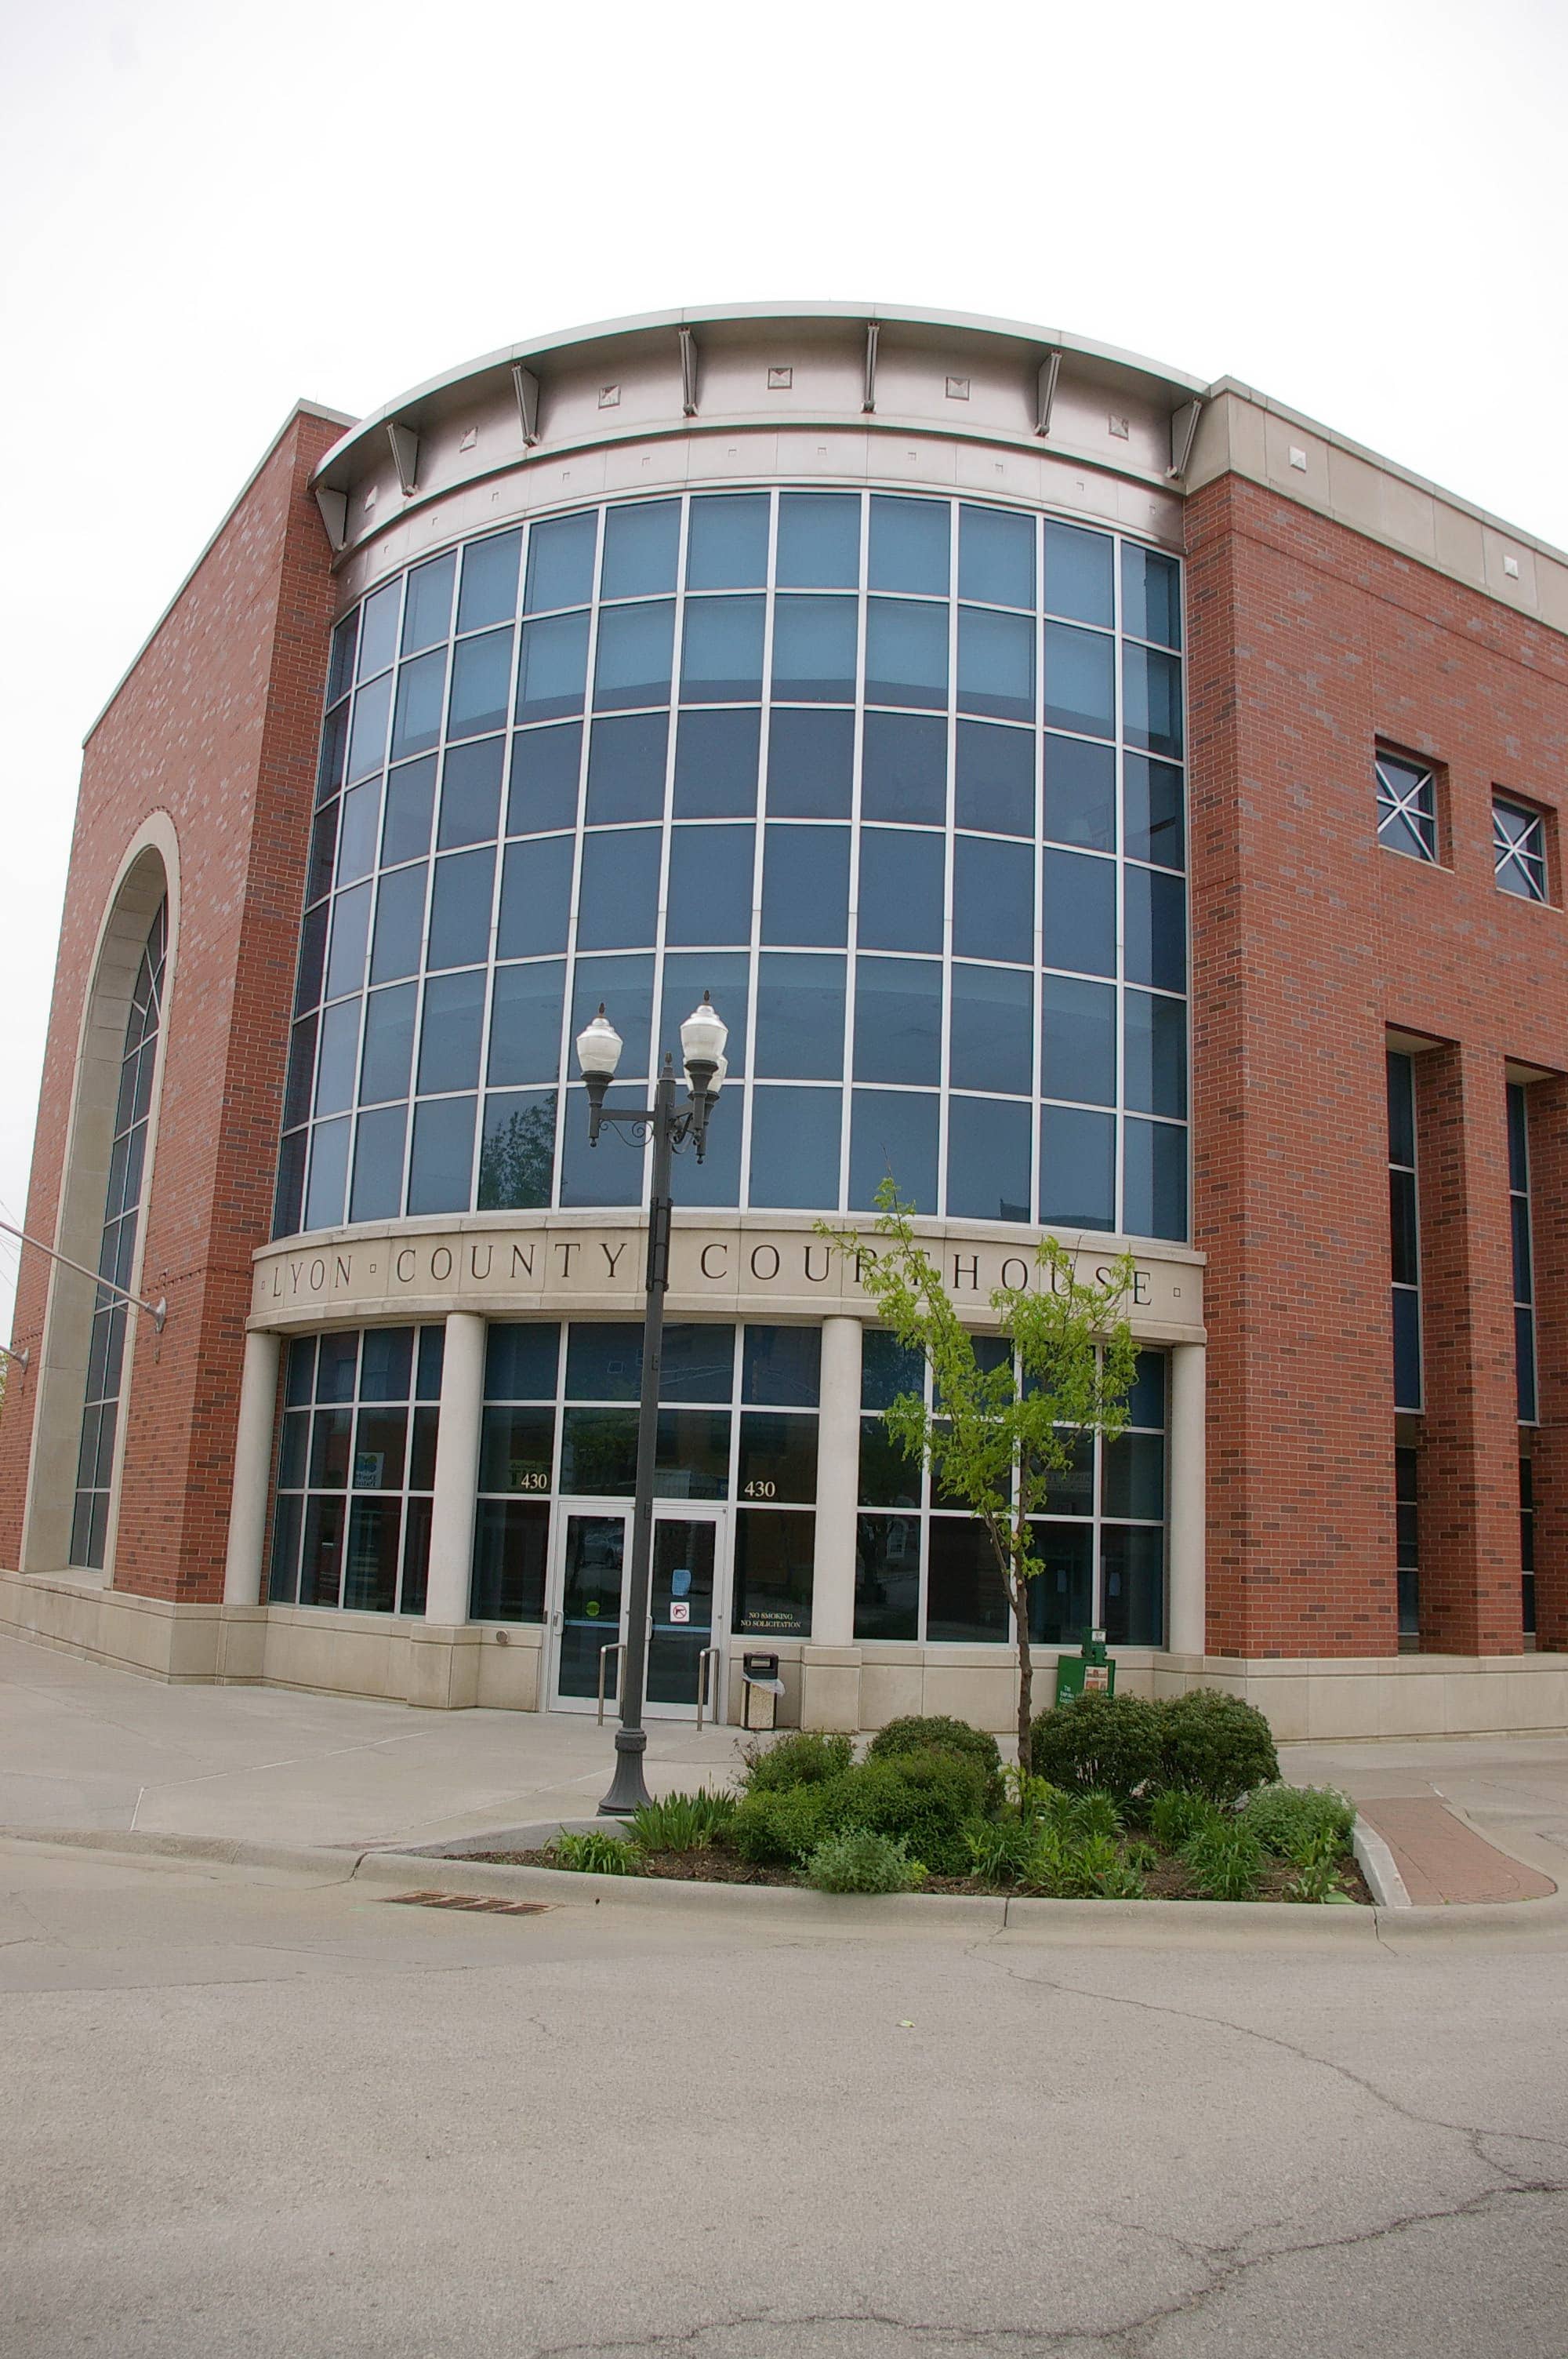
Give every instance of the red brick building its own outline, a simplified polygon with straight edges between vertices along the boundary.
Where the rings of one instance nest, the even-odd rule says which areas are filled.
[[[878,1412],[901,1379],[854,1278],[813,1225],[861,1214],[892,1169],[979,1327],[1049,1231],[1094,1267],[1125,1244],[1142,1357],[1130,1431],[1089,1450],[1042,1526],[1035,1637],[1047,1654],[1106,1627],[1129,1685],[1230,1685],[1295,1735],[1568,1725],[1568,1173],[1563,1172],[1568,984],[1557,807],[1568,751],[1568,560],[1254,394],[1027,328],[827,308],[660,317],[504,352],[432,381],[359,426],[302,404],[271,448],[87,740],[29,1197],[25,1252],[0,1451],[0,1625],[168,1678],[274,1680],[440,1703],[583,1708],[621,1625],[645,1177],[639,1153],[587,1142],[571,1037],[604,998],[634,1082],[705,987],[731,1028],[709,1159],[677,1179],[649,1709],[738,1711],[743,1650],[777,1654],[789,1718],[853,1727],[924,1707],[1008,1724],[1007,1636],[972,1526],[886,1455]]]

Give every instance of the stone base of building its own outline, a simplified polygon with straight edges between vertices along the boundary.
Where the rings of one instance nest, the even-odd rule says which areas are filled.
[[[441,1626],[396,1616],[289,1607],[175,1603],[105,1588],[72,1575],[24,1575],[0,1571],[0,1631],[173,1684],[253,1684],[390,1701],[433,1710],[542,1708],[546,1633],[536,1625],[483,1624]],[[1411,1654],[1382,1658],[1244,1660],[1129,1647],[1116,1656],[1119,1689],[1152,1698],[1206,1684],[1242,1697],[1263,1711],[1281,1741],[1368,1739],[1465,1734],[1568,1733],[1568,1653],[1483,1658]],[[905,1713],[948,1713],[1005,1734],[1015,1724],[1016,1680],[1010,1656],[988,1647],[860,1644],[831,1647],[785,1637],[769,1643],[780,1658],[779,1725],[870,1732]],[[745,1719],[740,1642],[729,1667],[723,1721],[739,1728]],[[1056,1652],[1044,1648],[1036,1657],[1036,1701],[1042,1705],[1053,1692]]]

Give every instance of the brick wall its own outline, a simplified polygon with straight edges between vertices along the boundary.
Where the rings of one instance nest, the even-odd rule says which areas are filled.
[[[1504,1060],[1559,1071],[1568,1060],[1568,965],[1563,910],[1526,905],[1496,890],[1490,845],[1494,784],[1554,809],[1568,774],[1568,640],[1419,565],[1238,478],[1220,478],[1188,504],[1194,938],[1195,1242],[1209,1255],[1209,1647],[1234,1656],[1374,1655],[1397,1649],[1384,1047],[1390,1026],[1448,1045],[1417,1056],[1426,1353],[1422,1539],[1423,1645],[1452,1651],[1515,1652],[1520,1644]],[[1410,748],[1443,767],[1444,866],[1429,867],[1378,845],[1372,763],[1378,739]],[[1551,1285],[1568,1280],[1568,1245]]]
[[[291,419],[90,738],[85,753],[47,1048],[26,1225],[36,1234],[53,1236],[78,1039],[95,941],[124,853],[149,812],[167,812],[180,847],[179,937],[166,998],[164,1061],[155,1162],[144,1201],[144,1282],[170,1305],[163,1337],[138,1316],[122,1403],[127,1431],[114,1577],[116,1587],[175,1600],[220,1597],[251,1252],[267,1236],[332,592],[328,546],[308,485],[310,472],[341,428],[305,410]],[[0,1430],[0,1562],[17,1562],[32,1422],[28,1387],[14,1383]],[[49,1280],[42,1256],[23,1253],[15,1339],[38,1352]],[[72,1484],[75,1466],[51,1470],[50,1479]]]

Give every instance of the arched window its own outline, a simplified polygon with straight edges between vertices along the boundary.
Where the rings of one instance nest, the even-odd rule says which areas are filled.
[[[135,1253],[148,1120],[154,1078],[167,953],[168,898],[160,900],[146,938],[135,984],[124,1046],[98,1266],[99,1277],[119,1287],[129,1288]],[[77,1567],[103,1570],[126,1332],[127,1304],[100,1285],[93,1310],[69,1561]]]

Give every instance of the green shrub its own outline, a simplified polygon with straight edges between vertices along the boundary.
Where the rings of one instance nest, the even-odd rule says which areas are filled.
[[[1152,1796],[1146,1805],[1146,1815],[1152,1838],[1165,1850],[1177,1853],[1195,1833],[1218,1821],[1220,1813],[1203,1796],[1180,1788],[1167,1788]]]
[[[1160,1749],[1157,1707],[1136,1696],[1110,1696],[1092,1693],[1037,1716],[1032,1726],[1032,1766],[1034,1772],[1060,1787],[1079,1792],[1102,1788],[1125,1808],[1159,1769]]]
[[[954,1754],[976,1763],[987,1780],[987,1805],[993,1808],[1002,1798],[1002,1768],[996,1737],[963,1721],[945,1715],[908,1715],[891,1722],[871,1740],[867,1758],[879,1760],[930,1752]]]
[[[851,1828],[826,1837],[811,1854],[806,1868],[806,1882],[820,1891],[840,1894],[892,1894],[913,1890],[925,1879],[925,1869],[919,1862],[910,1859],[904,1840],[864,1828]]]
[[[749,1794],[780,1791],[826,1781],[841,1776],[852,1766],[853,1742],[848,1734],[816,1732],[793,1732],[768,1746],[754,1745],[744,1751],[744,1790]]]
[[[1122,1833],[1125,1823],[1124,1815],[1112,1795],[1099,1789],[1093,1789],[1070,1799],[1071,1819],[1075,1832],[1081,1838],[1102,1837],[1113,1841]]]
[[[576,1833],[561,1831],[546,1848],[552,1864],[560,1869],[577,1872],[615,1875],[633,1875],[640,1872],[633,1844],[622,1839],[598,1831]]]
[[[963,1840],[969,1855],[969,1874],[990,1884],[1010,1885],[1015,1882],[1030,1850],[1033,1829],[1014,1815],[1000,1819],[976,1819],[968,1822],[962,1831]]]
[[[1049,1822],[1040,1823],[1018,1879],[1027,1891],[1050,1897],[1140,1897],[1143,1890],[1142,1875],[1137,1864],[1124,1856],[1115,1841],[1105,1833],[1075,1834]]]
[[[1181,1856],[1202,1898],[1239,1902],[1254,1898],[1266,1859],[1258,1839],[1238,1820],[1217,1820],[1195,1832],[1183,1847]]]
[[[1299,1788],[1280,1783],[1261,1788],[1250,1795],[1240,1816],[1267,1851],[1294,1860],[1302,1860],[1305,1849],[1325,1837],[1330,1838],[1330,1857],[1349,1852],[1356,1812],[1355,1804],[1343,1794],[1329,1788]]]
[[[1122,1856],[1127,1865],[1142,1875],[1153,1871],[1161,1865],[1162,1854],[1154,1843],[1141,1840],[1135,1840],[1126,1843],[1122,1850]]]
[[[982,1814],[987,1793],[986,1776],[974,1762],[950,1753],[918,1753],[866,1762],[846,1777],[848,1822],[905,1840],[911,1855],[937,1875],[964,1875],[970,1864],[965,1832],[968,1823]]]
[[[629,1821],[631,1841],[643,1852],[686,1852],[707,1847],[734,1816],[738,1799],[733,1794],[700,1789],[695,1793],[676,1793],[638,1807]]]
[[[1158,1782],[1200,1794],[1217,1804],[1233,1807],[1256,1787],[1279,1779],[1279,1766],[1271,1732],[1264,1714],[1255,1707],[1218,1690],[1199,1689],[1165,1700],[1152,1710],[1159,1750]]]
[[[1325,1829],[1306,1840],[1293,1855],[1298,1871],[1285,1886],[1283,1897],[1290,1902],[1318,1904],[1347,1899],[1339,1875],[1340,1846],[1332,1829]]]
[[[836,1777],[781,1788],[747,1792],[721,1832],[721,1839],[750,1862],[758,1864],[785,1866],[800,1864],[827,1835],[849,1823],[847,1810],[849,1772]]]

